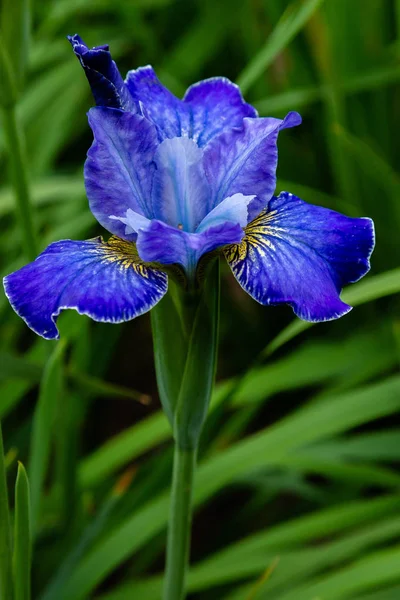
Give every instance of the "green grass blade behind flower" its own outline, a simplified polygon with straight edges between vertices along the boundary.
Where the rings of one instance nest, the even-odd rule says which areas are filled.
[[[142,454],[167,440],[171,439],[171,429],[164,414],[159,411],[113,437],[92,454],[82,460],[79,469],[79,476],[80,482],[83,487],[90,487],[99,483],[105,479],[105,478]]]
[[[290,453],[304,445],[353,428],[369,421],[394,413],[399,409],[400,387],[400,377],[392,377],[381,383],[335,397],[315,405],[306,406],[275,425],[266,431],[262,431],[240,442],[201,465],[197,474],[194,501],[197,506],[207,500],[227,484],[251,469],[277,465]],[[123,522],[106,536],[82,561],[65,586],[61,600],[72,597],[76,600],[82,600],[115,568],[146,543],[157,533],[165,527],[169,495],[165,494],[154,500]]]
[[[253,59],[249,63],[239,76],[237,82],[244,94],[271,64],[276,57],[291,41],[301,30],[314,13],[320,6],[324,0],[304,0],[301,2],[299,1],[291,3],[284,13],[273,31],[269,37],[265,45]]]
[[[97,539],[107,526],[110,515],[115,508],[119,500],[125,493],[131,482],[131,473],[127,472],[121,476],[100,508],[95,516],[85,528],[77,545],[69,552],[58,570],[52,576],[50,581],[43,592],[40,596],[40,600],[58,600],[62,595],[63,586],[79,563],[87,548]]]
[[[78,86],[75,81],[74,86],[67,85],[56,98],[46,106],[46,111],[41,115],[36,117],[34,122],[28,130],[30,148],[32,152],[31,163],[32,172],[39,175],[49,170],[54,164],[59,154],[69,141],[75,137],[81,128],[80,124],[86,124],[85,101],[87,95],[86,82]],[[82,163],[86,154],[82,153]]]
[[[8,495],[4,451],[2,432],[0,423],[0,597],[6,599],[12,597],[12,575],[11,556],[12,550],[11,533],[11,529],[8,500]]]
[[[231,403],[238,406],[265,401],[274,394],[285,391],[320,385],[324,383],[338,384],[342,382],[352,383],[358,373],[371,377],[396,365],[397,359],[395,353],[395,341],[389,324],[386,328],[357,331],[337,341],[310,341],[303,344],[290,354],[261,367],[253,368],[240,379],[240,384],[232,394]],[[376,341],[378,335],[381,340],[381,347],[377,346]]]
[[[45,367],[41,381],[39,395],[33,420],[31,442],[29,468],[29,477],[31,485],[32,529],[32,534],[34,538],[37,532],[40,513],[40,509],[43,487],[50,456],[51,442],[55,435],[54,422],[57,405],[61,402],[63,359],[66,344],[65,340],[57,343]]]
[[[315,103],[323,100],[327,92],[327,87],[322,84],[296,88],[256,101],[252,103],[262,116],[266,115],[276,114],[280,115],[290,110],[299,110],[304,107],[306,108]],[[397,65],[392,66],[390,65],[372,69],[362,73],[355,73],[350,77],[346,76],[338,82],[339,90],[348,96],[379,88],[385,85],[392,85],[399,82],[400,78],[400,69]]]
[[[394,600],[400,596],[400,585],[396,585],[395,587],[387,587],[383,590],[370,593],[366,594],[367,595],[362,594],[361,596],[353,597],[352,596],[352,600]]]
[[[253,370],[243,378],[230,395],[233,406],[258,405],[279,392],[310,386],[314,386],[329,382],[346,380],[365,367],[369,378],[382,371],[390,369],[396,362],[394,342],[389,333],[373,329],[369,332],[358,333],[338,342],[313,342],[304,344],[297,352],[263,367]],[[87,487],[97,485],[108,476],[149,450],[170,438],[170,429],[162,412],[150,416],[115,436],[82,460],[80,467],[80,480],[82,486]],[[226,395],[227,386],[235,385],[235,380],[231,379],[218,384],[212,398],[210,410],[215,410]],[[226,446],[225,427],[219,435],[218,447]],[[380,348],[376,346],[377,335],[381,340]],[[385,444],[382,438],[379,444]]]
[[[385,461],[395,462],[400,460],[400,446],[398,442],[400,438],[400,429],[396,428],[390,429],[385,429],[380,431],[356,434],[350,437],[340,438],[336,440],[331,440],[311,446],[307,449],[313,452],[320,457],[335,458],[339,460],[347,459],[356,460]]]
[[[30,518],[30,505],[29,482],[25,469],[21,463],[19,463],[15,491],[14,543],[13,560],[14,600],[30,600],[31,595],[30,591],[31,587],[31,541]]]
[[[393,216],[394,239],[397,239],[397,233],[400,226],[400,205],[398,201],[400,193],[400,177],[396,172],[378,152],[369,144],[346,131],[342,127],[338,126],[334,130],[335,135],[337,136],[344,150],[355,160],[366,179],[376,182],[377,186],[386,194],[389,201],[386,210],[390,212]]]
[[[61,202],[72,202],[77,199],[85,197],[85,193],[83,181],[81,176],[77,177],[72,175],[70,176],[49,176],[38,181],[32,183],[31,189],[32,197],[32,204],[38,207],[49,204]],[[0,217],[12,212],[14,205],[13,193],[11,188],[5,186],[0,189]]]
[[[171,52],[162,63],[160,74],[172,74],[176,77],[180,73],[186,82],[191,83],[196,80],[197,75],[203,67],[221,48],[230,34],[235,24],[235,11],[233,6],[228,12],[224,3],[214,2],[204,2],[198,18],[193,21],[191,25],[179,39]],[[185,89],[173,89],[179,95],[183,94]],[[238,0],[232,0],[233,5]]]
[[[358,516],[350,525],[344,521],[345,527],[336,520],[326,528],[320,528],[318,535],[308,532],[303,538],[303,542],[310,542],[309,546],[304,547],[282,543],[277,538],[280,527],[270,529],[241,540],[219,553],[194,566],[188,575],[188,591],[197,593],[216,586],[235,583],[235,585],[251,576],[258,576],[262,574],[266,565],[273,561],[276,556],[280,557],[280,563],[276,570],[274,577],[268,584],[268,593],[281,592],[289,582],[292,586],[326,569],[334,567],[357,557],[359,553],[399,538],[400,532],[400,520],[394,514],[389,517],[382,511],[372,520],[362,512],[365,506],[360,503]],[[120,590],[101,596],[101,600],[120,600],[131,596],[147,600],[158,596],[161,585],[160,577],[154,577],[149,579],[121,586]],[[303,525],[301,518],[299,524],[294,520],[285,528],[290,532],[291,526],[295,532],[297,525]],[[324,542],[318,541],[324,534],[324,529],[334,538]],[[335,509],[334,516],[348,518],[349,512],[342,507],[343,516]],[[367,527],[357,527],[359,523],[367,522]],[[330,511],[323,511],[318,517],[326,513],[329,519]],[[313,517],[305,519],[313,524]],[[396,501],[397,509],[400,503]],[[269,535],[274,541],[270,542]]]
[[[118,385],[104,381],[96,377],[86,374],[67,366],[65,370],[66,377],[84,391],[94,394],[107,397],[114,396],[114,397],[127,398],[137,401],[143,404],[149,404],[151,401],[151,397],[143,393],[130,388]],[[44,361],[37,362],[6,352],[0,352],[0,381],[7,379],[12,379],[27,380],[34,384],[39,383],[42,377],[45,364]]]
[[[323,576],[319,576],[295,587],[291,591],[277,594],[271,593],[267,582],[256,595],[250,595],[254,589],[254,583],[243,586],[232,593],[223,596],[224,600],[240,600],[248,598],[252,600],[297,600],[301,599],[324,600],[362,600],[397,600],[397,594],[391,595],[392,590],[399,590],[398,586],[391,588],[389,595],[379,592],[356,598],[354,594],[370,591],[380,587],[389,585],[399,581],[399,572],[397,567],[400,554],[400,547],[396,546],[391,549],[378,551],[341,568],[339,566],[330,574]]]
[[[343,292],[342,297],[343,301],[355,307],[374,300],[400,292],[400,268],[369,277],[364,280],[351,286]],[[306,322],[296,319],[282,331],[267,345],[262,353],[262,357],[265,358],[274,352],[283,345],[313,325],[313,323]]]
[[[18,89],[22,90],[26,71],[30,38],[31,18],[31,8],[29,0],[3,0],[0,13],[0,30],[4,45],[7,48]]]
[[[317,577],[287,593],[279,594],[279,600],[297,600],[301,598],[316,598],[321,597],[327,600],[346,600],[352,598],[354,594],[367,591],[375,588],[380,584],[386,584],[400,581],[400,572],[398,567],[400,562],[400,546],[396,546],[389,549],[381,550],[367,556],[344,568],[326,576]],[[259,596],[259,600],[263,598],[268,598],[268,588],[266,587],[263,594]],[[271,600],[278,600],[273,596]]]

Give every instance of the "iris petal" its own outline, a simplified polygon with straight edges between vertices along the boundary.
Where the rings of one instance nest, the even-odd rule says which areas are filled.
[[[128,208],[148,217],[152,217],[151,208],[151,194],[152,178],[155,168],[153,157],[158,144],[156,133],[152,124],[140,116],[114,109],[97,107],[89,110],[89,121],[94,134],[94,142],[89,150],[84,172],[86,189],[91,210],[96,218],[107,230],[116,235],[134,240],[134,236],[125,236],[125,226],[120,221],[110,218],[113,215],[119,216],[125,215]]]
[[[127,88],[121,75],[117,67],[110,54],[108,45],[99,46],[89,49],[85,44],[80,36],[76,34],[67,37],[72,46],[74,52],[81,64],[84,70],[92,91],[96,104],[100,106],[117,108],[133,112],[137,112],[137,107]]]
[[[183,102],[190,107],[191,119],[191,127],[190,134],[200,147],[205,146],[209,141],[226,128],[241,127],[245,117],[254,118],[258,116],[257,111],[249,104],[244,101],[239,87],[226,78],[220,77],[215,77],[198,82],[187,89]]]
[[[370,269],[369,259],[374,246],[374,232],[372,220],[365,218],[349,218],[331,210],[308,204],[289,193],[284,192],[271,200],[267,209],[246,228],[246,236],[240,245],[230,247],[224,252],[237,281],[252,297],[262,304],[274,304],[287,303],[291,305],[296,315],[307,321],[323,321],[337,318],[347,313],[352,308],[340,300],[339,294],[345,284],[357,281]]]
[[[126,79],[126,85],[135,101],[139,104],[142,114],[156,125],[160,140],[182,136],[192,138],[199,147],[203,147],[214,137],[226,128],[241,127],[244,117],[257,117],[257,112],[252,106],[244,102],[239,87],[234,84],[227,79],[218,77],[202,81],[188,88],[183,100],[179,99],[161,84],[152,67],[146,66],[129,72]]]
[[[229,129],[214,138],[204,149],[204,165],[207,177],[211,184],[213,189],[210,205],[210,210],[227,197],[237,193],[257,196],[257,200],[252,203],[250,214],[251,218],[257,215],[271,198],[276,186],[276,170],[278,157],[277,146],[277,139],[279,131],[284,128],[300,124],[301,116],[292,112],[283,120],[271,118],[244,119],[242,128]]]
[[[80,314],[85,314],[97,321],[116,323],[129,320],[149,310],[163,297],[167,290],[167,277],[164,273],[142,263],[138,258],[134,245],[117,238],[112,238],[106,243],[100,238],[81,241],[65,240],[51,244],[35,261],[6,277],[4,283],[7,296],[13,308],[32,330],[47,339],[59,338],[56,320],[63,309],[74,309]]]
[[[246,196],[238,193],[225,199],[210,212],[206,216],[201,222],[196,231],[198,233],[202,232],[211,227],[227,221],[240,224],[239,225],[243,228],[248,224],[248,206],[256,196]]]
[[[137,247],[140,257],[147,262],[158,262],[162,264],[181,264],[190,278],[194,274],[198,262],[202,255],[224,245],[240,242],[244,234],[242,229],[238,223],[226,222],[219,223],[200,233],[189,233],[172,227],[158,220],[154,220],[149,223],[148,228],[139,230],[137,240]]]
[[[152,204],[155,217],[175,227],[180,227],[189,232],[193,232],[205,215],[210,191],[204,172],[202,161],[203,153],[193,140],[181,137],[165,140],[159,146],[155,155],[155,162],[157,169],[154,178],[152,193]]]

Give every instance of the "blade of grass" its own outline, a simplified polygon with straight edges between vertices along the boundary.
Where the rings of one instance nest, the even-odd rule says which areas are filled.
[[[15,491],[14,543],[13,560],[14,600],[30,600],[31,594],[31,543],[30,520],[30,499],[28,478],[25,469],[21,463],[19,463]]]
[[[198,505],[209,498],[225,485],[248,470],[267,465],[277,464],[290,452],[306,444],[340,432],[377,418],[396,412],[399,408],[400,386],[400,377],[392,377],[382,383],[327,400],[318,405],[305,407],[268,430],[255,434],[218,455],[199,468],[193,504]],[[168,510],[169,494],[163,494],[123,522],[106,536],[83,560],[64,586],[62,599],[72,597],[76,600],[84,599],[113,569],[165,527]]]
[[[1,427],[0,423],[0,597],[5,599],[13,597],[11,589],[12,579],[11,552],[12,545],[11,542],[11,530],[9,510],[8,499],[8,495],[4,457],[4,448]]]
[[[320,6],[324,0],[305,0],[301,2],[294,2],[288,6],[263,48],[254,57],[248,64],[239,76],[237,82],[243,93],[246,93],[260,75],[264,72],[277,56],[291,41],[300,31]]]
[[[328,92],[328,87],[323,84],[315,84],[317,85],[296,88],[252,102],[261,115],[273,114],[277,113],[282,114],[290,110],[300,110],[303,106],[307,108],[316,102],[324,100]],[[400,67],[396,66],[382,66],[363,73],[356,73],[350,78],[344,78],[338,81],[338,89],[347,96],[354,95],[363,92],[380,88],[385,85],[397,84],[400,79]]]
[[[400,580],[400,545],[389,549],[378,551],[338,571],[308,582],[287,593],[281,594],[278,600],[297,600],[301,598],[324,598],[324,600],[344,600],[351,597],[356,593],[375,588],[379,585],[394,582]]]
[[[354,285],[344,291],[342,296],[343,301],[353,306],[358,306],[371,301],[393,294],[400,293],[400,267],[384,273],[369,277],[365,280]],[[266,358],[286,343],[315,324],[295,319],[266,346],[262,353],[262,358]]]
[[[40,386],[39,396],[33,420],[30,452],[29,473],[31,485],[31,511],[32,532],[33,538],[37,534],[43,485],[49,461],[51,442],[54,436],[54,421],[56,409],[56,404],[60,402],[60,396],[62,389],[62,366],[63,357],[67,342],[61,341],[56,346],[45,367]]]

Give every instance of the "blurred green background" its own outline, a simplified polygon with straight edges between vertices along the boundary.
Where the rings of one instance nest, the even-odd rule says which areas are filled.
[[[399,262],[400,200],[400,60],[400,2],[396,0],[247,0],[44,0],[34,3],[28,77],[16,111],[26,138],[35,221],[41,246],[63,238],[83,239],[102,233],[87,207],[83,182],[83,162],[92,137],[85,117],[92,101],[87,81],[65,37],[78,31],[88,45],[109,44],[122,73],[150,62],[164,83],[180,96],[191,82],[221,74],[241,84],[246,99],[257,107],[261,116],[279,116],[296,109],[303,115],[303,125],[279,136],[278,190],[288,190],[309,201],[355,216],[373,217],[378,238],[370,275],[344,293],[356,308],[342,320],[310,327],[298,325],[289,307],[261,308],[239,288],[227,268],[223,269],[218,383],[201,445],[196,490],[189,590],[192,600],[395,600],[400,598],[400,374]],[[123,599],[154,600],[160,599],[172,451],[169,427],[158,406],[148,314],[122,326],[96,324],[71,312],[60,317],[61,343],[47,342],[35,336],[13,312],[1,290],[0,406],[11,508],[14,504],[14,486],[18,459],[26,465],[30,479],[33,535],[33,598],[43,600]],[[7,173],[7,152],[3,130],[0,134],[0,261],[4,276],[25,263]]]

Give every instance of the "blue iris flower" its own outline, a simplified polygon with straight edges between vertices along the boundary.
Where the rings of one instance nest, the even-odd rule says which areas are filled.
[[[302,118],[292,111],[283,119],[259,118],[255,109],[244,101],[238,87],[225,78],[214,78],[202,81],[190,87],[181,101],[163,86],[150,66],[130,71],[124,81],[106,45],[89,49],[77,34],[69,39],[89,81],[97,106],[89,111],[89,122],[95,137],[83,171],[91,211],[102,226],[112,234],[108,242],[100,238],[83,241],[65,240],[51,244],[35,261],[5,278],[5,290],[13,308],[36,333],[48,339],[58,338],[56,319],[63,309],[71,308],[96,320],[115,323],[131,319],[151,309],[167,293],[168,273],[179,266],[189,286],[197,281],[199,261],[217,251],[223,253],[237,281],[254,299],[264,305],[289,304],[300,318],[310,321],[323,321],[338,318],[352,309],[339,298],[344,285],[358,280],[369,271],[369,260],[374,244],[373,222],[367,218],[349,218],[331,210],[308,204],[287,191],[275,197],[278,134],[283,129],[299,125]]]

